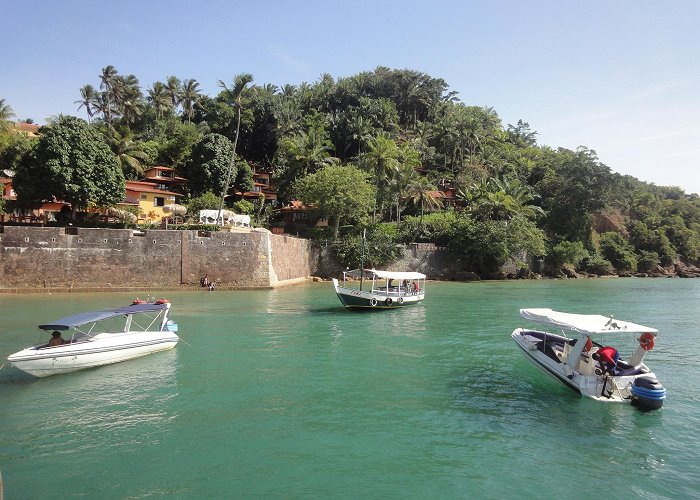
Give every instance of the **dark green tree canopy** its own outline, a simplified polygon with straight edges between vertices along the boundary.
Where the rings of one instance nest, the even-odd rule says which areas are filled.
[[[197,197],[209,191],[219,193],[223,191],[227,171],[233,148],[232,142],[222,135],[213,133],[206,135],[193,146],[191,154],[183,169],[189,180],[189,188],[192,196]],[[251,190],[253,186],[251,168],[246,162],[238,161],[234,164],[232,175],[235,189],[246,191]]]
[[[70,202],[74,209],[84,209],[91,205],[110,206],[124,200],[125,180],[119,163],[100,133],[80,118],[63,116],[53,126],[45,127],[34,151],[24,157],[15,175],[13,185],[19,199],[30,205],[38,205],[45,200],[57,199]]]
[[[374,206],[375,194],[374,188],[369,181],[369,175],[355,167],[349,166],[331,165],[298,180],[294,187],[294,191],[305,204],[315,207],[320,215],[332,221],[334,225],[334,237],[338,237],[338,230],[341,222],[352,222],[361,221],[365,219]]]

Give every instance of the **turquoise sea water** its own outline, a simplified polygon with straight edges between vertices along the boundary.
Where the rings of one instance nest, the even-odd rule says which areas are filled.
[[[119,364],[37,380],[5,363],[6,356],[44,338],[36,325],[71,313],[129,303],[135,296],[121,293],[0,296],[0,414],[0,465],[6,498],[587,498],[691,498],[700,492],[700,407],[698,314],[700,280],[662,279],[601,279],[592,280],[461,283],[428,283],[426,301],[410,309],[365,313],[344,311],[328,283],[311,283],[267,291],[169,293],[182,341],[176,349]],[[521,307],[549,307],[571,312],[609,314],[658,328],[661,334],[647,360],[669,393],[661,411],[643,413],[627,405],[606,405],[583,399],[535,369],[522,355],[510,338]],[[634,347],[631,340],[617,344],[624,355]]]

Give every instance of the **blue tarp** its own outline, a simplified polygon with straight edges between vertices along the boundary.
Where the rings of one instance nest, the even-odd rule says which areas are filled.
[[[39,328],[45,330],[68,330],[86,324],[107,319],[118,316],[138,313],[159,312],[167,308],[169,304],[144,303],[146,304],[135,304],[128,306],[112,309],[81,313],[65,317],[52,322],[48,324],[39,325]]]

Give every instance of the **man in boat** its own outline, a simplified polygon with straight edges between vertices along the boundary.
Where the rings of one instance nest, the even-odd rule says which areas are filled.
[[[48,345],[50,347],[63,345],[66,341],[61,337],[61,333],[58,331],[53,331],[52,334],[52,338],[49,340]]]

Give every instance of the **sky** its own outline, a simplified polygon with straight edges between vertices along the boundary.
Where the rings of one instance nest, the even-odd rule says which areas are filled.
[[[695,0],[588,0],[583,2],[548,0],[317,1],[268,1],[76,0],[18,2],[0,0],[1,33],[0,52],[0,95],[21,120],[29,118],[40,124],[59,113],[87,117],[77,110],[80,88],[88,83],[99,89],[100,69],[111,64],[122,74],[135,74],[144,90],[169,76],[197,79],[204,94],[214,96],[219,92],[218,81],[231,82],[236,74],[252,73],[255,85],[315,83],[325,72],[338,79],[380,67],[417,70],[442,79],[464,104],[492,107],[500,116],[505,127],[522,119],[537,133],[538,144],[573,149],[581,145],[593,150],[612,171],[655,184],[679,186],[688,193],[700,193],[700,4]]]

